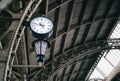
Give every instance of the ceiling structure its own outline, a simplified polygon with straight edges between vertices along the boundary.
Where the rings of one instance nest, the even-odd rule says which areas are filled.
[[[3,81],[16,81],[88,81],[88,79],[91,73],[99,61],[102,56],[107,50],[114,49],[119,49],[119,46],[116,46],[113,44],[120,41],[115,39],[109,40],[108,38],[114,29],[117,22],[118,22],[120,13],[120,0],[12,0],[11,3],[9,2],[5,5],[7,5],[3,10],[1,7],[0,18],[0,49],[1,47],[0,54],[0,59],[1,66],[3,66],[0,70],[2,70],[0,74],[4,77],[0,80]],[[31,19],[38,16],[45,16],[49,18],[53,21],[54,25],[54,31],[52,36],[48,39],[47,39],[50,43],[51,45],[47,52],[45,56],[44,66],[42,67],[39,66],[36,61],[36,58],[34,50],[31,45],[32,41],[36,39],[30,34],[30,30],[29,27],[25,27],[21,25],[24,19],[25,20],[31,21]],[[110,47],[109,43],[112,44]]]

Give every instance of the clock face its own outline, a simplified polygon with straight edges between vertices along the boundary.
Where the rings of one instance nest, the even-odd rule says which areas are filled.
[[[35,18],[31,21],[30,26],[31,30],[37,33],[42,34],[48,33],[53,30],[53,24],[51,20],[45,17],[39,17]]]

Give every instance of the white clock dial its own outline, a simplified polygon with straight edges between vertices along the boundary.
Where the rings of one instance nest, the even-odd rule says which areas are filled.
[[[31,30],[37,33],[42,34],[48,33],[53,30],[53,24],[51,20],[45,17],[39,17],[35,18],[31,21],[30,26]]]

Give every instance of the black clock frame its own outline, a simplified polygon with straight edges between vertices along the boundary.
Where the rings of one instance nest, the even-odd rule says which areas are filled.
[[[50,37],[53,33],[53,28],[50,32],[43,34],[41,34],[37,33],[30,28],[30,26],[30,23],[32,22],[24,20],[22,23],[23,26],[25,26],[29,27],[30,29],[30,31],[32,35],[33,36],[39,39],[46,39]]]
[[[37,38],[40,39],[46,39],[50,37],[53,31],[52,29],[49,33],[41,34],[37,33],[32,30],[30,30],[32,35]]]

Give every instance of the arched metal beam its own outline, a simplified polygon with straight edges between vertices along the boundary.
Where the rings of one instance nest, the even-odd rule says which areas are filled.
[[[49,77],[47,81],[52,81],[53,77],[58,73],[60,69],[64,68],[76,61],[88,55],[99,52],[102,52],[102,50],[106,50],[107,48],[108,47],[104,47],[96,50],[94,50],[84,53],[80,54],[77,56],[71,59],[60,67],[51,75]]]
[[[72,59],[79,57],[81,57],[79,58],[80,60],[82,56],[83,57],[86,57],[84,56],[90,55],[94,53],[99,52],[103,50],[115,49],[119,49],[120,47],[119,43],[118,46],[115,46],[117,45],[115,44],[120,42],[120,39],[114,39],[110,40],[107,40],[109,41],[103,40],[89,43],[85,44],[88,45],[88,46],[94,44],[96,45],[93,47],[87,48],[89,49],[83,50],[78,52],[77,55],[76,54],[73,58],[69,57],[68,58],[65,62],[65,66],[66,64],[67,61],[68,63],[69,58]],[[71,51],[77,51],[78,48],[80,48],[84,47],[84,45],[80,45],[78,46],[77,46],[68,50],[64,52],[66,54]],[[37,72],[35,71],[28,76],[30,77],[34,75],[38,75],[42,70],[41,68],[39,72],[37,69]],[[61,54],[57,57],[53,59],[55,59],[62,56],[62,54]],[[45,66],[49,65],[51,62],[48,62]],[[56,68],[61,68],[59,66]],[[111,46],[108,45],[109,43],[110,45]]]
[[[8,74],[9,69],[11,72],[9,65],[10,63],[12,66],[12,62],[11,64],[10,59],[14,59],[11,57],[13,53],[15,55],[20,41],[23,33],[25,29],[25,28],[24,26],[19,34],[18,31],[19,31],[23,21],[25,17],[28,13],[28,11],[33,3],[34,3],[35,0],[31,0],[27,6],[21,18],[18,26],[14,35],[13,40],[11,44],[11,46],[8,56],[7,65],[6,63],[6,68],[5,72],[4,81],[7,81],[7,77],[10,72],[11,73],[10,71]],[[39,6],[42,1],[43,0],[39,0],[35,7],[34,8],[29,15],[27,20],[30,20],[31,17],[36,10],[38,6]],[[19,35],[19,37],[17,40],[17,36]],[[11,68],[12,68],[12,67],[11,66]],[[12,74],[10,74],[10,75],[11,75]]]
[[[57,74],[59,70],[66,67],[72,63],[80,59],[81,59],[81,58],[94,53],[101,52],[103,51],[101,50],[114,49],[120,48],[120,47],[119,43],[118,45],[114,45],[116,46],[112,45],[109,47],[104,47],[97,49],[92,50],[88,52],[84,53],[81,55],[81,54],[71,59],[67,62],[64,64],[59,68],[51,75],[50,76],[47,81],[52,81],[53,77]],[[112,42],[114,42],[113,44],[117,43],[117,40],[116,42],[113,40],[109,40]],[[118,44],[120,41],[120,40],[118,40]]]
[[[54,57],[54,59],[56,59],[62,56],[62,54],[67,54],[68,52],[70,52],[70,51],[80,51],[82,54],[83,52],[90,51],[94,49],[101,48],[101,47],[104,47],[105,45],[108,46],[108,44],[111,44],[112,46],[110,49],[112,48],[112,49],[119,49],[119,44],[118,44],[118,47],[115,45],[116,43],[120,42],[120,39],[100,40],[99,41],[90,42],[85,44],[79,45],[72,48],[71,48],[61,53],[61,54],[59,54],[58,56]],[[83,48],[87,46],[87,48],[86,49],[79,50],[79,48]],[[50,62],[45,65],[46,67]],[[90,47],[89,46],[90,46]],[[77,50],[78,49],[78,50]]]

